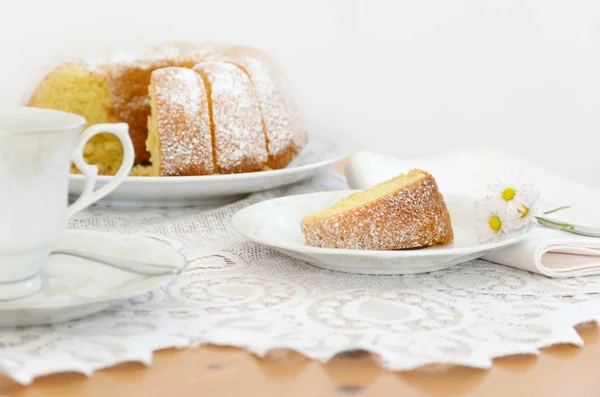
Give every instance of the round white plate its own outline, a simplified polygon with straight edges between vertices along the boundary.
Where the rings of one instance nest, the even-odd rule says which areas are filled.
[[[468,196],[443,194],[451,216],[455,239],[453,245],[437,246],[414,250],[361,250],[321,248],[306,245],[299,223],[302,217],[331,205],[357,191],[333,191],[318,193],[290,196],[264,201],[248,207],[238,212],[232,220],[234,228],[245,237],[253,241],[273,248],[292,257],[329,270],[367,274],[404,274],[430,272],[447,268],[481,257],[493,251],[520,241],[525,235],[520,236],[493,243],[479,244],[475,230],[474,198]]]
[[[259,172],[221,175],[189,176],[159,177],[129,177],[111,193],[102,200],[106,204],[118,205],[147,206],[182,205],[199,204],[216,205],[239,199],[243,195],[275,188],[295,183],[311,177],[347,156],[350,152],[321,137],[311,136],[308,144],[297,157],[284,169]],[[73,198],[79,197],[84,188],[84,175],[70,174],[69,195]],[[110,180],[111,176],[98,176],[96,189]]]
[[[56,254],[51,256],[41,273],[42,289],[37,293],[26,298],[16,300],[0,301],[0,327],[7,327],[49,324],[63,322],[90,315],[118,305],[123,301],[143,294],[170,280],[174,275],[146,276],[126,272],[104,264],[77,257]],[[134,259],[145,262],[180,268],[186,265],[185,258],[175,249],[164,243],[147,237],[123,235],[92,231],[67,231],[57,249],[68,248],[99,253],[122,259]]]

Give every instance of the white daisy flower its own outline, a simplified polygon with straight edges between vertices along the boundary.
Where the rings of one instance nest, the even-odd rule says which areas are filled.
[[[523,200],[517,204],[516,208],[510,208],[509,206],[510,210],[516,209],[517,214],[514,220],[515,228],[515,232],[522,232],[527,230],[531,228],[536,222],[536,218],[539,214],[538,202],[540,198],[539,191],[533,191],[528,199],[529,200]]]
[[[495,193],[495,196],[501,200],[503,200],[508,204],[512,211],[516,211],[524,206],[531,208],[531,204],[539,199],[540,192],[538,188],[525,176],[524,172],[517,169],[513,169],[506,172],[504,178],[499,178],[495,184],[487,186],[491,191]]]
[[[512,233],[514,226],[514,219],[517,217],[507,212],[508,207],[505,201],[495,196],[487,196],[475,204],[475,213],[477,221],[476,231],[479,239],[482,243],[497,241]]]

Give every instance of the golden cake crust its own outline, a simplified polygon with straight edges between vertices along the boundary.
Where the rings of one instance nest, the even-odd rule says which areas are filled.
[[[301,219],[301,228],[308,245],[318,247],[375,250],[389,250],[417,248],[452,243],[454,238],[450,215],[442,195],[433,176],[423,170],[410,170],[409,176],[417,172],[423,172],[425,176],[375,200],[330,217],[324,218],[309,216]]]
[[[150,111],[148,96],[148,85],[152,72],[156,69],[168,66],[170,64],[162,59],[154,62],[149,61],[141,68],[142,62],[133,66],[126,64],[117,64],[107,68],[107,72],[111,99],[111,109],[113,118],[128,123],[129,127],[129,133],[134,146],[136,163],[143,163],[149,161],[149,154],[146,149],[145,143],[147,136],[147,122]]]

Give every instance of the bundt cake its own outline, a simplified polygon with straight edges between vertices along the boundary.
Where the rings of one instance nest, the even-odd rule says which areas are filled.
[[[308,245],[318,247],[372,250],[386,250],[407,249],[453,243],[454,237],[450,215],[442,195],[433,176],[423,170],[415,169],[345,198],[330,208],[317,212],[302,219],[300,225]]]
[[[62,110],[79,114],[86,118],[88,125],[107,122],[127,122],[137,158],[132,175],[203,175],[217,173],[247,172],[283,168],[294,158],[307,143],[308,136],[286,86],[288,82],[274,60],[259,50],[253,48],[212,43],[198,44],[177,42],[147,48],[137,54],[117,55],[98,60],[79,60],[63,62],[44,77],[30,97],[29,106]],[[118,170],[123,154],[119,141],[111,134],[99,134],[86,145],[84,156],[87,162],[98,165],[100,174],[113,175]],[[201,114],[191,115],[188,107],[200,109]],[[213,107],[214,100],[222,101],[215,114]],[[212,94],[212,83],[219,87],[217,95]],[[206,138],[209,134],[212,142],[209,147]],[[188,69],[189,72],[177,71],[173,68]],[[210,117],[222,118],[218,124]],[[207,159],[207,150],[212,151],[212,157]],[[230,106],[222,106],[223,101],[228,101]],[[207,108],[209,123],[205,124]],[[200,79],[194,76],[190,72],[198,74]],[[232,114],[235,120],[228,120]],[[188,101],[195,105],[184,104]]]

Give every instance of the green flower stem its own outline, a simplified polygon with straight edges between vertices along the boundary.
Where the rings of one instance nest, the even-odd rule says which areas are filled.
[[[564,206],[558,207],[554,209],[546,211],[543,213],[546,215],[556,212],[561,210],[570,208],[570,206],[566,205]]]
[[[559,222],[540,216],[535,216],[539,224],[545,227],[557,230],[564,230],[568,231],[570,230],[574,230],[575,226],[571,224],[567,223]],[[571,207],[567,205],[565,205],[543,212],[544,215],[552,214],[558,211],[570,208]]]
[[[574,230],[575,226],[571,224],[558,222],[542,217],[536,217],[536,218],[541,225],[552,229],[561,230]]]

